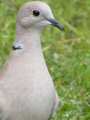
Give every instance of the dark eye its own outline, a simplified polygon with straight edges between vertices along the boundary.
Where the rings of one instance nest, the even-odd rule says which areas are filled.
[[[37,10],[33,10],[33,15],[35,16],[39,16],[40,14],[41,13]]]

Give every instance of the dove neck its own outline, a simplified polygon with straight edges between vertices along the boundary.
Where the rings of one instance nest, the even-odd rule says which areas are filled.
[[[21,45],[22,44],[24,48],[21,49],[23,49],[27,52],[36,52],[34,51],[38,52],[39,51],[40,53],[41,49],[41,43],[40,38],[41,34],[41,30],[32,28],[28,29],[21,28],[19,25],[16,29],[16,41],[20,42],[19,41],[20,41]]]

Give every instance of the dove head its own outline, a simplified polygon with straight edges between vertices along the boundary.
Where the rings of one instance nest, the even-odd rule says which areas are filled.
[[[18,15],[17,16],[17,21],[18,25],[19,25],[26,30],[29,29],[33,28],[32,29],[42,30],[42,28],[44,28],[46,26],[51,24],[52,25],[60,29],[61,30],[65,29],[64,28],[63,25],[60,24],[56,21],[50,8],[47,4],[39,1],[35,1],[33,2],[27,3],[23,6],[21,8],[19,11]]]

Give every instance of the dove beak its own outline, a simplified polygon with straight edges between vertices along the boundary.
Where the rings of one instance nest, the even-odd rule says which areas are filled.
[[[56,20],[51,18],[52,19],[47,19],[51,24],[52,25],[60,30],[64,31],[62,30],[64,30],[64,26],[61,24]]]

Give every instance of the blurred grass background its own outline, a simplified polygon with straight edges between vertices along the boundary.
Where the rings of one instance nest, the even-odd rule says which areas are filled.
[[[44,30],[42,43],[43,47],[43,51],[45,55],[46,61],[48,65],[49,70],[52,76],[56,86],[56,88],[61,100],[61,106],[53,120],[90,120],[90,27],[90,0],[42,0],[48,3],[51,7],[57,20],[64,24],[65,26],[65,32],[60,32],[56,29],[51,27],[48,27],[45,31]],[[1,68],[3,64],[7,58],[10,52],[13,41],[14,41],[15,35],[16,13],[17,15],[18,10],[22,4],[31,0],[0,0],[0,66]]]

